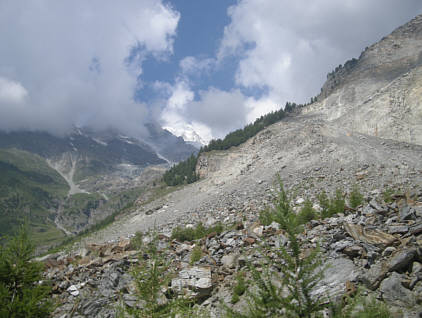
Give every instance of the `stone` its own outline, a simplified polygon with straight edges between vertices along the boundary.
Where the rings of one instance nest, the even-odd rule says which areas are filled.
[[[210,227],[217,223],[217,221],[214,217],[210,217],[206,219],[205,225],[206,227]]]
[[[239,255],[237,254],[230,254],[228,255],[224,255],[221,260],[221,263],[227,268],[228,268],[232,269],[236,267],[236,261]]]
[[[386,277],[387,272],[388,272],[384,263],[380,262],[372,265],[368,271],[363,275],[362,275],[361,279],[365,286],[370,289],[373,290],[377,289],[382,280]]]
[[[246,245],[251,245],[255,244],[256,239],[255,241],[255,239],[251,237],[248,237],[244,239],[245,246]]]
[[[193,298],[201,299],[209,297],[211,293],[213,285],[212,286],[211,267],[207,266],[190,266],[178,272],[180,273],[177,278],[172,279],[171,284],[171,289],[179,294],[183,294],[185,290],[190,293]]]
[[[91,300],[87,299],[81,306],[81,310],[84,315],[88,317],[97,317],[101,310],[105,307],[107,303],[107,299],[97,299]]]
[[[412,267],[412,275],[415,275],[419,273],[422,273],[422,264],[418,262],[413,262]]]
[[[365,250],[361,246],[355,245],[347,247],[343,250],[343,253],[353,259],[353,258],[365,255],[366,254]]]
[[[388,246],[397,240],[393,235],[383,232],[377,229],[364,229],[361,225],[349,223],[344,223],[344,227],[348,234],[356,240],[371,244],[378,246]]]
[[[252,232],[258,236],[262,236],[263,234],[263,232],[264,226],[258,226],[254,228],[253,228]]]
[[[141,305],[143,305],[141,300],[138,300],[137,296],[132,294],[124,294],[123,296],[123,300],[126,305],[131,308],[140,308],[144,307]]]
[[[377,211],[384,211],[384,208],[379,204],[378,203],[375,199],[372,199],[369,203],[370,206]]]
[[[76,297],[77,296],[79,295],[79,291],[77,287],[74,285],[72,285],[68,287],[67,290],[71,295]]]
[[[385,257],[387,257],[393,254],[396,250],[396,248],[391,246],[390,246],[386,248],[385,248],[382,254]]]
[[[414,220],[415,218],[415,213],[414,209],[408,206],[409,205],[403,205],[399,210],[399,216],[401,221],[410,220]]]
[[[389,226],[388,228],[388,232],[391,234],[404,234],[408,232],[409,231],[409,227],[406,225],[397,225],[393,226]]]
[[[410,229],[409,230],[410,234],[414,235],[418,235],[422,233],[422,222],[414,224],[410,227]]]
[[[330,260],[327,263],[328,266],[324,273],[324,277],[314,288],[311,293],[314,296],[327,296],[331,298],[337,295],[342,295],[345,289],[346,283],[348,281],[352,282],[356,281],[361,274],[361,270],[349,259],[341,257]]]
[[[402,284],[402,278],[400,274],[393,272],[390,277],[383,280],[380,286],[380,290],[382,294],[383,299],[389,302],[414,306],[416,302],[415,298],[412,292],[406,288]]]
[[[388,270],[392,272],[393,271],[400,271],[404,270],[411,265],[416,255],[416,250],[414,249],[404,249],[406,250],[399,251],[388,263]]]

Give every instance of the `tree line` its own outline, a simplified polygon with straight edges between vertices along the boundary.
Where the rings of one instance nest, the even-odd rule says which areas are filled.
[[[222,139],[212,139],[207,146],[202,147],[197,155],[192,154],[189,158],[176,164],[166,171],[163,177],[164,182],[169,186],[173,186],[183,184],[190,184],[200,179],[195,170],[196,168],[197,161],[201,153],[216,150],[226,150],[234,146],[238,146],[257,134],[265,128],[283,119],[288,113],[292,113],[305,106],[306,105],[287,102],[284,108],[266,114],[258,118],[252,123],[247,125],[242,129],[236,130],[228,134]]]

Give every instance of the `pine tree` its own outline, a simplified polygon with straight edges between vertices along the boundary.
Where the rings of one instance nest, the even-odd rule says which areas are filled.
[[[42,280],[43,264],[31,260],[34,251],[34,247],[29,239],[27,226],[21,226],[17,234],[8,241],[5,246],[1,247],[0,254],[0,317],[48,317],[50,312],[53,310],[53,305],[48,296],[51,290],[50,286],[44,282],[38,283]]]
[[[252,278],[248,283],[255,288],[256,292],[251,292],[252,288],[248,289],[248,307],[245,315],[227,307],[227,317],[246,318],[277,317],[300,317],[309,318],[322,309],[322,299],[311,297],[311,291],[322,278],[324,270],[319,249],[315,248],[306,256],[301,255],[303,244],[298,237],[302,230],[300,221],[292,210],[288,195],[280,181],[280,191],[273,210],[274,218],[286,232],[289,240],[288,247],[281,246],[277,251],[264,245],[262,252],[263,255],[274,253],[276,257],[267,257],[267,264],[262,264],[262,271],[258,271],[255,265],[249,264],[249,268]]]

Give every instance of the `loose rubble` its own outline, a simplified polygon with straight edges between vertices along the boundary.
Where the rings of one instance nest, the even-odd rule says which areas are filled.
[[[411,197],[399,196],[391,203],[384,203],[380,196],[372,196],[360,207],[324,220],[314,220],[306,225],[306,229],[301,238],[304,243],[304,250],[314,247],[319,242],[327,268],[324,279],[314,288],[313,295],[324,295],[334,299],[359,286],[365,287],[378,298],[386,302],[395,313],[395,317],[418,317],[422,312],[422,233],[419,229],[422,222],[422,215],[415,213],[405,220],[400,218],[403,205],[416,212],[422,205],[422,190],[416,190]],[[229,305],[236,274],[249,262],[259,267],[263,259],[257,246],[264,241],[273,248],[287,244],[287,239],[276,222],[266,227],[256,222],[256,216],[248,215],[234,224],[233,228],[218,235],[212,234],[198,241],[182,243],[160,234],[160,246],[165,249],[175,274],[168,287],[173,293],[193,299],[199,304],[210,311],[213,317],[222,317],[221,300]],[[47,268],[45,276],[53,282],[53,296],[60,304],[53,317],[115,317],[116,306],[123,303],[130,307],[143,306],[136,296],[136,290],[131,271],[132,266],[137,266],[142,255],[132,247],[129,239],[122,239],[117,242],[101,244],[89,244],[70,253],[59,253],[42,258]],[[199,244],[204,254],[194,265],[189,263],[194,244]],[[167,294],[163,293],[163,302]],[[399,227],[400,231],[392,230]]]

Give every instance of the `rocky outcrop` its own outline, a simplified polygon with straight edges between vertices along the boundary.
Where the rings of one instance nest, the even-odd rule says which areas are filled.
[[[329,74],[316,103],[304,108],[304,112],[318,112],[323,113],[327,120],[335,122],[343,127],[347,127],[350,133],[357,132],[411,143],[422,144],[422,106],[420,102],[422,94],[422,16],[417,16],[407,24],[397,29],[379,42],[365,49],[359,58],[347,62]]]

